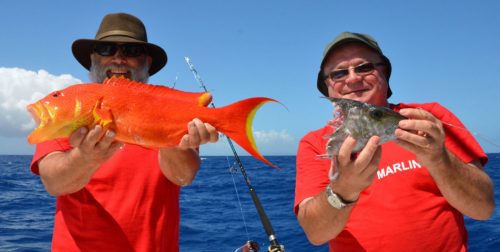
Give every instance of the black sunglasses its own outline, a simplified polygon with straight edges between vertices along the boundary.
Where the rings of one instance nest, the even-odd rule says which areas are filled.
[[[385,64],[383,63],[376,63],[366,62],[354,67],[350,67],[346,69],[339,69],[331,71],[325,78],[326,79],[330,78],[331,80],[336,81],[341,81],[345,79],[346,79],[349,74],[349,69],[353,69],[356,74],[362,76],[367,75],[373,72],[374,71],[376,66],[381,66]]]
[[[120,49],[121,53],[126,57],[137,57],[142,55],[146,53],[147,51],[145,46],[141,44],[127,43],[122,44],[112,43],[95,43],[93,51],[102,56],[114,56],[118,49]]]

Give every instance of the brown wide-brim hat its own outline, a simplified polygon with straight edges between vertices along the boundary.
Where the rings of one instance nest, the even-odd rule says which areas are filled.
[[[72,53],[79,63],[87,69],[90,70],[91,62],[90,56],[94,49],[94,45],[98,42],[131,43],[142,44],[146,46],[148,55],[152,56],[152,63],[148,74],[153,75],[166,65],[168,59],[165,51],[160,47],[152,43],[148,43],[146,29],[141,20],[134,16],[124,13],[113,13],[105,16],[102,21],[95,37],[95,39],[79,39],[73,42],[72,47]]]
[[[387,97],[388,99],[392,94],[389,84],[389,79],[391,74],[392,68],[391,64],[389,60],[383,53],[377,42],[374,38],[369,35],[359,33],[343,32],[336,37],[333,41],[326,46],[323,55],[323,57],[317,79],[317,87],[320,92],[324,95],[328,97],[328,89],[325,82],[325,75],[323,71],[325,60],[336,48],[340,46],[348,43],[355,42],[361,43],[369,47],[373,50],[380,54],[381,57],[387,70],[386,74],[385,74],[388,86]]]

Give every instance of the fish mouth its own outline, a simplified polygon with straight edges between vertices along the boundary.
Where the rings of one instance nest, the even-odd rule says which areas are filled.
[[[53,107],[48,104],[37,102],[38,103],[31,104],[27,106],[27,109],[37,126],[31,133],[27,138],[29,144],[36,144],[48,140],[47,135],[51,128],[55,119],[57,107]]]
[[[344,121],[344,112],[341,106],[337,104],[334,105],[335,108],[333,112],[333,119],[328,121],[328,125],[329,125],[337,129],[341,127]]]
[[[54,113],[51,113],[49,108],[43,104],[37,103],[33,104],[31,104],[27,106],[27,110],[31,115],[37,126],[37,128],[40,128],[48,124],[54,116]]]

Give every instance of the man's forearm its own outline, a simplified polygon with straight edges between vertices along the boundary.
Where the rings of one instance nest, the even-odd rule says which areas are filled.
[[[306,199],[299,205],[299,211],[297,216],[299,223],[303,229],[311,243],[316,245],[320,245],[336,237],[343,229],[354,206],[353,205],[340,209],[336,209],[329,205],[325,191],[312,198]]]
[[[493,183],[487,174],[482,170],[479,162],[468,164],[463,162],[447,150],[447,155],[442,162],[436,163],[429,171],[434,179],[441,192],[451,205],[465,215],[475,219],[481,220],[488,219],[492,215],[495,206],[493,192]]]
[[[165,177],[175,184],[179,186],[185,186],[190,184],[194,179],[196,174],[199,169],[200,165],[200,160],[199,155],[197,150],[190,148],[172,147],[174,148],[163,148],[159,150],[159,160],[160,168]]]
[[[66,152],[54,152],[49,154],[38,161],[40,176],[45,188],[48,193],[54,196],[59,196],[69,194],[80,190],[86,185],[99,166],[90,162],[86,162],[79,158],[77,153],[73,152],[74,149]]]

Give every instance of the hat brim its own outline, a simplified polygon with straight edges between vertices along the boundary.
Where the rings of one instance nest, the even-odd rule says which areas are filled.
[[[148,55],[152,57],[152,62],[151,66],[149,70],[149,74],[153,75],[165,66],[168,60],[166,52],[160,47],[154,44],[145,42],[128,37],[124,36],[115,36],[109,37],[99,40],[87,39],[80,39],[73,42],[72,47],[72,52],[74,56],[80,64],[88,70],[90,70],[91,62],[90,56],[93,51],[93,47],[95,43],[102,42],[129,43],[144,44],[147,48]]]

